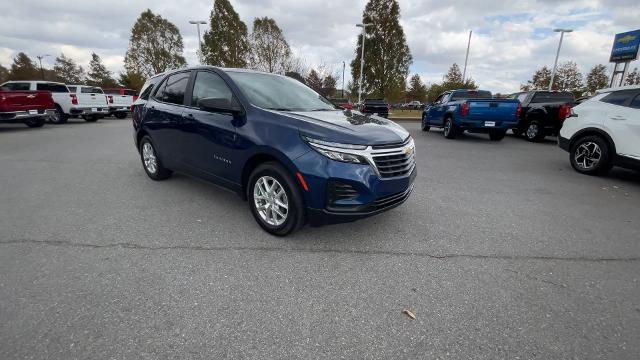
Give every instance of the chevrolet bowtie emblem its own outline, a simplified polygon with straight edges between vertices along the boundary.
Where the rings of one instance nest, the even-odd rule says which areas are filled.
[[[27,95],[26,97],[30,99],[32,99],[36,97],[35,95]]]
[[[618,38],[618,42],[625,44],[630,42],[636,39],[636,36],[628,35],[627,35],[623,37],[619,39]]]

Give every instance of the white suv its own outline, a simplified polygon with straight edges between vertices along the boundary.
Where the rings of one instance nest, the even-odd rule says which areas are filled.
[[[570,153],[570,162],[574,169],[582,174],[597,175],[606,174],[614,165],[632,169],[640,170],[640,85],[599,90],[595,96],[573,108],[573,114],[564,121],[558,140],[559,146]]]

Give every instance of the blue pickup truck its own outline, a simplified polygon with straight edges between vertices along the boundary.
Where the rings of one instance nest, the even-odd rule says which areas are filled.
[[[444,129],[444,136],[449,139],[453,139],[465,130],[474,133],[488,133],[491,141],[499,141],[503,139],[508,129],[515,129],[518,125],[518,120],[522,109],[520,103],[517,99],[494,99],[490,91],[478,90],[469,90],[464,89],[448,91],[442,94],[431,104],[424,109],[422,116],[422,131],[429,131],[430,127],[440,127]]]

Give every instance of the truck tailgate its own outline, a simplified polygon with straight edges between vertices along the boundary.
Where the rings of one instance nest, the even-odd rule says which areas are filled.
[[[469,111],[468,118],[475,120],[505,121],[510,122],[517,122],[518,120],[516,116],[519,105],[519,101],[515,99],[477,99],[475,100],[471,99],[466,101],[469,105]]]
[[[0,112],[10,112],[34,110],[41,110],[54,109],[55,107],[50,91],[2,91],[0,94]]]
[[[78,101],[78,107],[83,108],[103,108],[107,107],[107,101],[105,95],[100,93],[75,93]]]
[[[133,97],[129,95],[119,95],[113,94],[115,95],[107,95],[113,97],[113,103],[110,103],[110,106],[115,107],[130,107],[133,103]]]

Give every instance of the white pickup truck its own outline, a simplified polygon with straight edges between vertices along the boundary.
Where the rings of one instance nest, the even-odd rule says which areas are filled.
[[[89,122],[94,122],[99,119],[103,118],[109,114],[109,109],[106,96],[101,88],[84,85],[68,85],[70,92],[75,94],[78,103],[71,109],[71,115],[81,115],[83,119]]]
[[[104,92],[107,96],[107,100],[108,102],[110,115],[114,115],[117,119],[124,119],[128,114],[131,110],[131,106],[138,96],[138,92],[136,90],[121,88],[110,88],[108,89],[104,89]]]
[[[68,118],[72,113],[72,108],[77,105],[76,95],[71,93],[65,84],[56,82],[44,81],[9,81],[0,85],[4,88],[11,91],[50,91],[54,100],[55,108],[54,114],[49,119],[49,121],[55,124],[59,124],[66,123]]]

